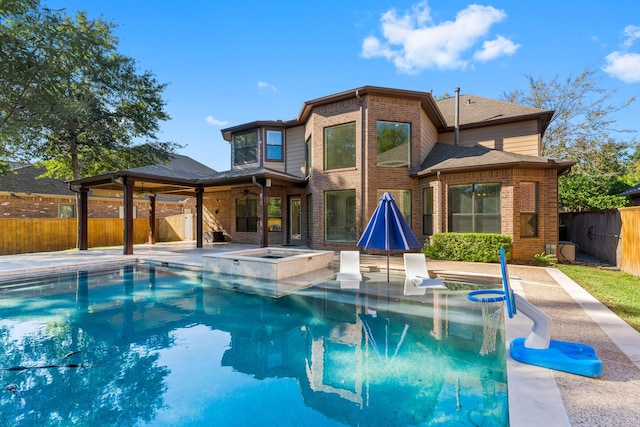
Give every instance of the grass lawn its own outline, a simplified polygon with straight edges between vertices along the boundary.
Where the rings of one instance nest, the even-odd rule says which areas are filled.
[[[640,279],[632,275],[619,271],[600,269],[595,267],[561,264],[556,266],[565,274],[581,286],[636,330],[640,331]]]

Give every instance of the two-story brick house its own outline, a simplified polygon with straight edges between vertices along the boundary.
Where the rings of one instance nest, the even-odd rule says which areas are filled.
[[[318,249],[353,249],[382,193],[388,191],[393,195],[417,237],[423,241],[437,232],[494,232],[513,236],[513,259],[528,259],[558,242],[558,211],[557,178],[571,168],[572,162],[540,157],[541,140],[553,112],[480,97],[468,94],[436,101],[430,93],[368,86],[358,88],[305,102],[294,120],[255,121],[223,129],[222,136],[231,145],[231,169],[202,178],[164,182],[161,176],[152,177],[157,189],[171,188],[194,192],[198,201],[199,246],[202,235],[212,224],[235,242],[268,245],[299,244]],[[86,179],[75,182],[83,186],[111,185],[127,177],[132,192],[150,176],[112,175],[109,185],[105,179]],[[148,191],[155,191],[149,184],[144,184]]]
[[[367,86],[306,102],[295,120],[287,121],[264,121],[247,123],[222,130],[223,137],[232,145],[232,170],[251,172],[263,168],[300,178],[300,183],[276,185],[273,179],[268,191],[267,225],[271,225],[268,240],[273,243],[301,243],[317,249],[340,249],[353,248],[383,192],[388,191],[394,196],[417,236],[423,240],[433,233],[452,231],[496,232],[511,235],[514,242],[513,258],[527,259],[557,243],[557,177],[570,168],[571,163],[540,157],[541,138],[554,112],[526,107],[471,95],[462,95],[437,101],[429,93]],[[230,232],[232,238],[257,243],[258,199],[248,195],[232,198],[235,203],[235,230]],[[250,231],[240,224],[244,211],[255,212],[255,224]]]

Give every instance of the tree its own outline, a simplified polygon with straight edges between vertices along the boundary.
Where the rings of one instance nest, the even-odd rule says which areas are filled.
[[[624,198],[611,198],[621,191],[619,178],[627,172],[628,160],[627,150],[634,144],[633,140],[624,138],[635,131],[624,129],[616,129],[614,114],[629,107],[635,101],[633,97],[619,104],[612,104],[611,100],[617,91],[604,89],[599,86],[600,80],[596,70],[587,69],[576,77],[568,77],[563,81],[556,77],[548,82],[528,76],[529,86],[528,94],[518,90],[503,94],[503,100],[542,109],[555,111],[542,140],[541,152],[543,156],[575,161],[575,165],[571,172],[559,178],[559,192],[560,206],[565,209],[574,211],[598,209],[602,206],[616,207],[616,203],[624,205]]]
[[[165,161],[179,145],[160,141],[156,137],[160,121],[169,119],[162,96],[166,85],[158,83],[150,71],[139,73],[134,60],[117,52],[117,39],[112,32],[115,25],[100,18],[91,21],[83,11],[70,18],[62,12],[39,7],[20,7],[20,1],[12,0],[14,12],[0,16],[0,63],[6,66],[0,78],[0,160],[19,159],[29,161],[34,160],[47,167],[47,175],[62,178],[74,178]]]

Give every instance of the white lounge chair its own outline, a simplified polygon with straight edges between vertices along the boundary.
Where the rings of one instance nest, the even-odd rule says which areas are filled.
[[[341,288],[358,288],[362,280],[362,276],[360,272],[360,251],[340,251],[340,269],[335,279],[340,282]]]
[[[423,253],[405,253],[404,256],[405,271],[406,275],[405,284],[405,289],[408,289],[409,284],[419,288],[446,288],[444,282],[438,278],[432,278],[427,270],[426,259]]]

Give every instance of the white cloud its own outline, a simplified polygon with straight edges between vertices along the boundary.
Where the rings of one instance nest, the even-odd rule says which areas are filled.
[[[640,82],[640,54],[634,53],[624,53],[615,51],[605,57],[606,62],[608,64],[603,70],[612,76],[621,80],[627,83],[633,83]]]
[[[361,56],[365,58],[381,57],[393,62],[399,71],[407,73],[416,73],[422,69],[432,68],[445,69],[464,69],[469,63],[464,54],[489,34],[490,27],[506,18],[506,12],[488,6],[470,5],[458,13],[455,20],[436,23],[432,19],[428,3],[424,1],[413,6],[410,12],[399,17],[395,9],[388,10],[381,18],[382,40],[374,36],[367,37],[363,42]],[[513,55],[519,46],[504,37],[499,37],[484,46],[476,55],[484,61],[504,55]]]
[[[205,119],[208,124],[215,126],[223,126],[228,124],[228,121],[222,121],[217,119],[210,115],[208,115]]]
[[[640,39],[640,27],[638,26],[628,25],[630,26],[625,27],[624,32],[624,34],[627,38],[624,43],[624,46],[629,47],[636,41],[634,40]]]
[[[504,55],[513,55],[521,45],[516,44],[510,40],[502,36],[498,36],[496,39],[484,42],[481,50],[479,50],[474,53],[474,58],[480,61],[484,62],[492,60]]]
[[[264,89],[269,89],[274,92],[277,92],[277,88],[273,85],[263,81],[258,81],[257,86],[261,92]]]
[[[627,38],[622,42],[622,51],[614,51],[605,57],[606,65],[603,69],[606,73],[627,83],[635,83],[640,82],[640,54],[627,52],[628,49],[633,45],[636,40],[640,39],[640,26],[629,25],[624,28],[623,34]]]

